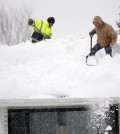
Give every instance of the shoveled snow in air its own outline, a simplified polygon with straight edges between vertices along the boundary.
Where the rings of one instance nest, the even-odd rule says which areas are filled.
[[[29,41],[13,46],[4,45],[0,45],[0,99],[36,99],[51,98],[62,97],[64,96],[70,98],[79,98],[114,97],[120,97],[120,37],[116,44],[113,48],[113,53],[114,57],[112,58],[108,55],[106,55],[104,49],[100,50],[96,55],[97,60],[99,65],[95,66],[87,66],[85,63],[85,56],[89,53],[90,45],[90,38],[77,38],[73,36],[69,36],[66,38],[52,39],[33,44]],[[97,43],[96,42],[96,38],[94,36],[93,40],[93,44]]]

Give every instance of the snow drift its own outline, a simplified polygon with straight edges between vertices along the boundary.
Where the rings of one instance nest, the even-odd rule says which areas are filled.
[[[70,98],[82,98],[112,97],[120,97],[120,85],[119,87],[120,79],[120,37],[116,44],[113,48],[113,53],[114,57],[112,58],[108,55],[106,55],[104,49],[100,50],[96,55],[98,62],[98,66],[90,67],[91,66],[86,66],[85,61],[86,56],[89,52],[90,42],[89,38],[80,39],[70,36],[65,39],[64,38],[48,40],[34,44],[29,41],[14,46],[0,45],[0,99],[26,99],[24,98],[34,99],[63,97],[64,96]],[[96,41],[96,38],[93,39],[93,45]]]

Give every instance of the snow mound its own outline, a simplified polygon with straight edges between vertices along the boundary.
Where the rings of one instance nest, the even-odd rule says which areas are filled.
[[[114,56],[112,59],[109,55],[106,55],[104,49],[100,51],[95,55],[98,61],[98,66],[86,66],[85,61],[86,56],[89,52],[90,42],[89,38],[80,39],[73,37],[69,37],[65,39],[63,38],[48,40],[34,44],[28,41],[14,46],[0,45],[0,99],[21,99],[30,98],[34,99],[62,97],[73,98],[110,97],[120,97],[120,85],[119,87],[120,79],[120,37],[117,43],[113,48],[113,52]],[[93,44],[95,44],[96,40],[94,37]]]

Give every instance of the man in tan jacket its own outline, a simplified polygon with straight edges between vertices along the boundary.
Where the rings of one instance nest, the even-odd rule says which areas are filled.
[[[111,47],[116,43],[117,39],[117,34],[115,30],[114,30],[112,26],[103,21],[101,17],[99,16],[95,16],[93,20],[93,25],[94,23],[95,27],[90,33],[89,32],[90,36],[96,34],[97,34],[97,42],[94,47],[93,47],[91,51],[90,56],[95,55],[96,52],[103,48],[105,49],[106,54],[109,54],[112,58],[112,49]]]

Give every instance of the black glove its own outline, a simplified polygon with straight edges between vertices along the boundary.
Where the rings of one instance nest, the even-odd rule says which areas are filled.
[[[46,35],[45,37],[44,35],[44,39],[50,39],[50,36]]]
[[[91,52],[91,53],[88,54],[91,56],[95,56],[95,54]]]
[[[90,50],[92,51],[88,54],[91,56],[95,56],[95,53],[93,49]]]
[[[89,31],[89,35],[92,36],[95,34],[91,32],[90,33]]]

